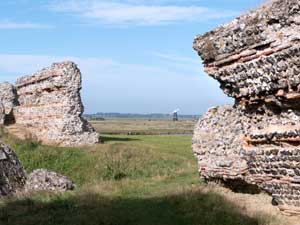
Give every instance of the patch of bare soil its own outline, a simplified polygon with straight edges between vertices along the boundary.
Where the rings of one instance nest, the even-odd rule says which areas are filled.
[[[268,225],[300,225],[300,216],[288,216],[281,213],[279,209],[271,204],[272,197],[265,193],[256,194],[252,194],[236,193],[227,188],[225,188],[218,184],[210,183],[208,186],[204,188],[203,192],[210,191],[215,192],[222,196],[234,205],[241,209],[244,214],[251,216],[260,216],[269,218]]]

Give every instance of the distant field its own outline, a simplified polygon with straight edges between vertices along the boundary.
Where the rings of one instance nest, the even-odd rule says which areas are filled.
[[[195,120],[182,120],[175,122],[168,120],[157,120],[135,119],[109,119],[104,121],[90,121],[96,130],[101,134],[122,134],[129,135],[127,134],[134,135],[148,135],[181,134],[187,134],[191,135],[193,133],[194,127],[197,121]]]

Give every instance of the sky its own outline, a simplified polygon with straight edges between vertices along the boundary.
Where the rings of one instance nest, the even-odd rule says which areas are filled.
[[[108,112],[133,113],[170,113],[175,109],[179,108],[181,114],[202,114],[211,106],[233,103],[219,88],[219,84],[204,73],[200,58],[192,48],[193,39],[196,35],[204,33],[220,25],[230,21],[240,14],[259,6],[264,0],[59,0],[0,0],[0,82],[6,81],[14,83],[18,77],[31,74],[56,62],[67,60],[74,61],[79,67],[82,73],[83,82],[82,97],[85,108],[85,113]]]

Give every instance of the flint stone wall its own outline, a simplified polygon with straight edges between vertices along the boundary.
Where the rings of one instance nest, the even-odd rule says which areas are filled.
[[[16,155],[11,148],[1,142],[0,143],[0,197],[2,196],[6,196],[14,193],[22,189],[23,189],[24,186],[26,182],[26,175],[21,163],[18,159]]]
[[[15,87],[8,84],[4,84],[0,85],[0,117],[2,124],[6,125],[5,122],[12,123],[19,127],[26,128],[27,136],[40,140],[45,144],[65,146],[91,145],[99,142],[99,135],[95,132],[93,128],[86,120],[81,117],[84,109],[81,100],[80,92],[81,88],[81,75],[80,71],[74,63],[70,62],[54,63],[51,67],[44,69],[32,75],[19,78],[16,83]]]
[[[211,76],[219,81],[224,92],[238,101],[243,105],[264,103],[271,104],[277,104],[281,107],[289,108],[293,104],[293,100],[300,97],[298,87],[300,80],[300,20],[299,9],[300,5],[298,0],[277,0],[265,5],[256,11],[251,12],[236,19],[232,22],[206,34],[197,36],[194,42],[194,48],[199,54],[204,61],[206,72]]]
[[[203,60],[206,72],[220,83],[223,90],[227,95],[235,99],[235,106],[215,109],[209,112],[198,124],[195,130],[193,149],[199,161],[199,170],[200,176],[210,179],[219,178],[225,181],[229,179],[241,179],[247,183],[256,185],[273,196],[273,204],[278,206],[284,212],[290,214],[300,214],[300,125],[299,121],[300,111],[300,2],[296,0],[276,0],[268,3],[258,9],[236,19],[232,22],[206,34],[197,36],[194,42],[194,48]],[[229,162],[219,164],[218,161]]]
[[[14,107],[18,105],[17,99],[17,95],[16,90],[14,86],[6,82],[0,84],[0,124],[10,124],[15,122],[13,118],[13,111]]]
[[[247,161],[240,157],[240,153],[243,147],[241,141],[243,138],[243,127],[241,119],[242,114],[236,109],[230,106],[225,106],[223,107],[215,107],[210,109],[197,124],[194,132],[193,145],[194,151],[198,159],[200,172],[205,179],[236,179],[239,177],[243,177],[248,171]]]

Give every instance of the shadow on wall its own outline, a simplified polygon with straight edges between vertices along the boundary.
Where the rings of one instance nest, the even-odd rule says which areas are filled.
[[[0,224],[11,225],[85,225],[260,225],[267,224],[265,216],[250,217],[242,214],[234,205],[215,193],[203,193],[195,192],[181,193],[177,195],[154,198],[129,198],[115,197],[113,198],[105,197],[95,194],[88,194],[76,196],[69,195],[56,195],[51,197],[52,201],[40,201],[28,199],[12,201],[8,199],[5,205],[0,206]]]
[[[210,179],[208,180],[203,180],[207,183],[209,183],[211,182],[219,184],[231,190],[236,193],[251,194],[258,194],[264,191],[254,184],[250,184],[245,181],[241,179],[229,179],[225,180],[219,179]]]
[[[15,124],[16,120],[15,122],[15,117],[13,113],[13,111],[9,112],[11,113],[5,115],[4,118],[4,126],[8,126],[14,124]]]

